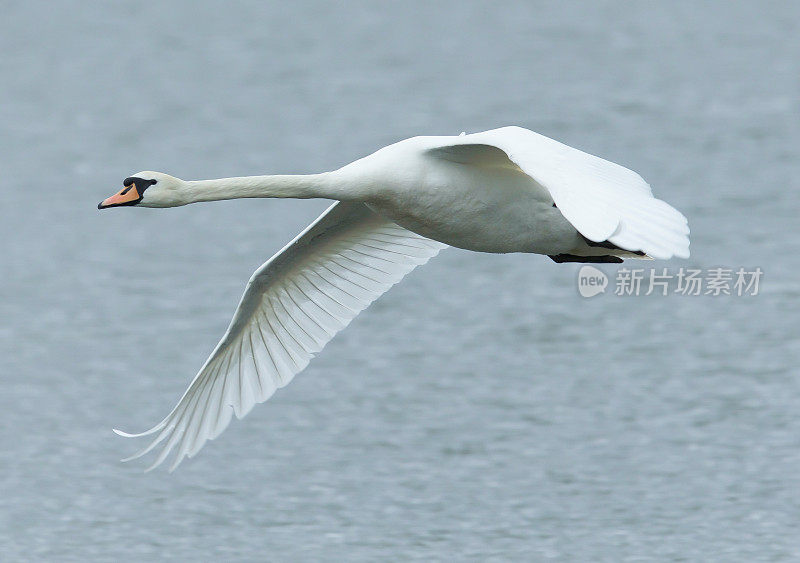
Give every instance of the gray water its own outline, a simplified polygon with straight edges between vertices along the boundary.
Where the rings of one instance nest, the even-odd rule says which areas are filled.
[[[34,3],[2,3],[0,64],[0,560],[203,560],[258,561],[352,560],[775,561],[800,559],[800,282],[799,47],[800,9],[791,2],[716,3],[348,2],[346,8],[306,2]],[[691,220],[693,258],[656,266],[763,268],[760,295],[745,297],[579,297],[575,267],[532,255],[492,256],[451,249],[415,272],[355,320],[299,377],[171,474],[117,461],[140,445],[112,435],[111,427],[144,430],[168,412],[225,328],[250,273],[327,206],[323,201],[236,201],[165,210],[125,209],[98,212],[95,205],[139,169],[161,170],[185,178],[330,170],[405,136],[480,130],[517,123],[635,169]]]

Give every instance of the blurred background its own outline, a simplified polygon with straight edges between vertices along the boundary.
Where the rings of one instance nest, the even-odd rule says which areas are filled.
[[[325,2],[4,2],[0,24],[0,383],[0,559],[10,560],[375,560],[774,561],[800,558],[800,361],[799,102],[800,9],[791,2],[693,3],[587,2],[348,2],[344,8]],[[763,268],[759,296],[579,297],[575,266],[532,255],[485,255],[449,249],[363,312],[298,378],[172,474],[117,462],[141,445],[111,434],[112,426],[138,432],[167,414],[224,331],[250,273],[322,211],[328,202],[255,200],[213,203],[166,210],[95,209],[130,173],[152,168],[187,179],[331,170],[406,136],[480,131],[508,124],[521,125],[639,171],[661,197],[688,215],[692,232],[692,258],[653,266]]]

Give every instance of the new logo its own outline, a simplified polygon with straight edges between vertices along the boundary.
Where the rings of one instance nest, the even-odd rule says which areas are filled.
[[[578,275],[578,291],[582,297],[588,298],[604,292],[608,284],[608,278],[604,272],[590,265],[585,265],[580,268]]]

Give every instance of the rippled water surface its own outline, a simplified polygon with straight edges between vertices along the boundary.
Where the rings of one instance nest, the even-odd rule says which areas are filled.
[[[352,2],[339,9],[328,3],[205,2],[33,3],[10,1],[0,20],[0,425],[0,559],[12,560],[263,560],[772,561],[800,559],[800,299],[799,9],[790,2],[712,3]],[[95,205],[135,170],[154,169],[189,178],[329,170],[406,136],[477,131],[514,122],[634,168],[691,220],[693,256],[657,267],[762,267],[765,277],[756,297],[579,297],[575,267],[532,255],[489,256],[449,249],[372,305],[291,384],[172,474],[117,462],[138,445],[112,435],[111,426],[143,430],[165,415],[224,330],[250,273],[326,207],[322,201],[236,201],[161,210],[96,210]]]

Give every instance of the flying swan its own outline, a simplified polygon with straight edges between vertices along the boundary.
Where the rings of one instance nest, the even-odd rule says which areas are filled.
[[[623,258],[689,257],[688,220],[670,205],[654,197],[648,184],[635,172],[523,128],[513,126],[458,136],[422,136],[400,141],[332,172],[306,175],[274,175],[186,181],[159,172],[143,171],[123,180],[124,189],[97,205],[99,209],[121,206],[172,207],[198,202],[243,198],[324,198],[338,201],[252,275],[228,329],[172,411],[152,429],[137,435],[114,430],[124,437],[155,435],[147,447],[125,461],[139,457],[164,444],[149,471],[162,463],[175,450],[171,471],[225,429],[234,413],[239,419],[293,379],[341,328],[418,265],[425,263],[448,245],[474,251],[497,253],[521,252],[543,254],[558,262],[621,262]]]

